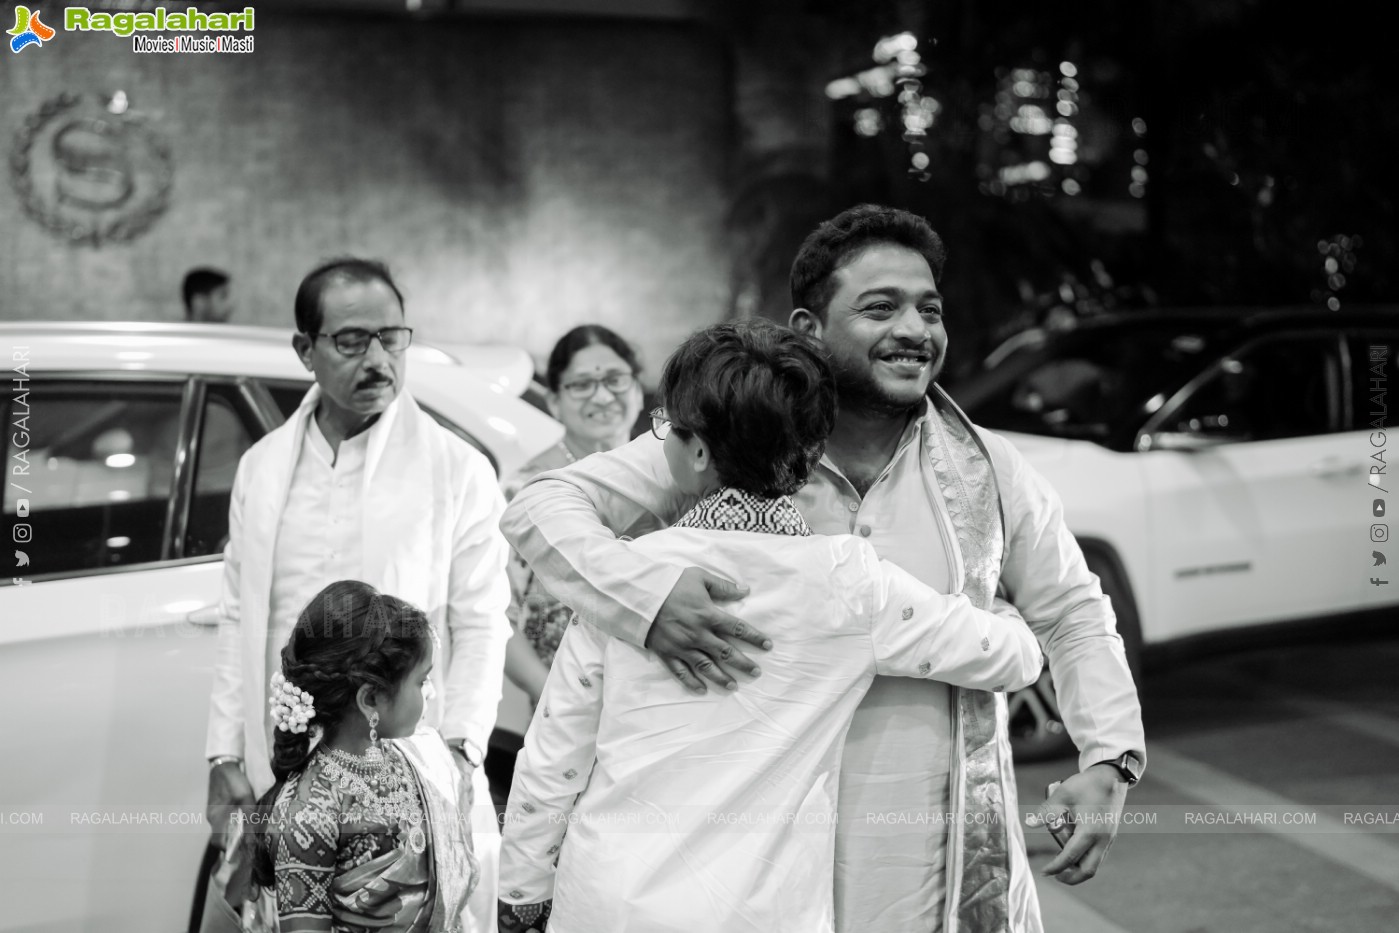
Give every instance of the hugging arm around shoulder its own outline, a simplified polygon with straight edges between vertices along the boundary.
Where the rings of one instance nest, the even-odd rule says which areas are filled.
[[[545,687],[517,759],[502,837],[499,896],[505,905],[533,905],[553,899],[556,861],[575,803],[587,786],[595,760],[603,697],[604,651],[607,635],[587,623],[571,623],[558,649]]]
[[[1003,691],[1021,689],[1037,681],[1043,666],[1043,656],[1032,630],[1011,611],[1000,613],[978,609],[963,595],[942,595],[893,563],[877,559],[872,548],[862,542],[861,553],[867,565],[871,633],[876,659],[876,672],[882,675],[918,677],[974,689]]]
[[[649,626],[685,568],[653,561],[630,551],[616,539],[646,521],[672,523],[690,503],[673,486],[660,441],[647,434],[620,448],[591,455],[562,469],[542,474],[523,487],[506,508],[500,526],[509,542],[537,574],[545,589],[585,620],[613,636],[637,646],[644,645]]]
[[[1145,762],[1146,755],[1140,705],[1111,605],[1094,574],[1089,570],[1077,540],[1066,526],[1060,496],[1008,441],[990,432],[982,431],[998,477],[1005,516],[1006,552],[1000,579],[1008,598],[1044,644],[1065,726],[1080,751],[1081,769],[1131,750]]]

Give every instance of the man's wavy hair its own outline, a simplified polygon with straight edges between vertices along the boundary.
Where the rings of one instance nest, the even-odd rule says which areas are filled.
[[[824,323],[827,318],[828,307],[838,287],[833,275],[870,246],[889,243],[905,247],[922,255],[928,263],[935,280],[940,283],[946,258],[944,242],[924,218],[904,210],[871,204],[863,204],[848,209],[831,219],[820,224],[803,242],[793,263],[790,277],[791,307],[808,309]]]
[[[825,348],[814,340],[760,319],[716,324],[692,335],[668,358],[658,387],[673,429],[682,439],[698,433],[710,447],[718,477],[725,484],[766,498],[792,494],[802,487],[822,454],[836,417],[836,387]]]
[[[396,692],[403,681],[432,651],[431,624],[422,610],[400,599],[382,594],[364,582],[345,580],[330,584],[317,594],[302,612],[281,654],[281,673],[293,685],[312,694],[315,713],[307,732],[275,731],[270,765],[277,783],[257,802],[257,831],[244,834],[253,848],[252,859],[255,880],[268,887],[274,883],[270,840],[261,832],[279,793],[289,778],[305,769],[316,745],[328,740],[348,717],[359,716],[357,692],[366,683],[379,691]]]

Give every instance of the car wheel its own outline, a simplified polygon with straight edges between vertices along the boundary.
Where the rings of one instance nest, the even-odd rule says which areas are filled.
[[[1086,562],[1090,570],[1099,577],[1103,591],[1111,601],[1117,621],[1117,630],[1123,641],[1127,662],[1134,680],[1140,680],[1142,637],[1138,613],[1133,593],[1126,581],[1125,571],[1116,560],[1094,549],[1087,549],[1085,553]]]
[[[1062,722],[1050,673],[1047,666],[1035,684],[1025,689],[1011,693],[1008,698],[1009,728],[1013,757],[1017,762],[1033,762],[1058,758],[1073,752],[1074,746]]]
[[[1047,666],[1035,685],[1008,696],[1009,730],[1014,760],[1027,763],[1053,759],[1074,754],[1075,747],[1062,721],[1051,675]],[[1085,551],[1085,558],[1090,570],[1099,577],[1103,591],[1112,601],[1129,666],[1134,679],[1139,678],[1141,643],[1140,627],[1134,601],[1116,562],[1095,549]]]

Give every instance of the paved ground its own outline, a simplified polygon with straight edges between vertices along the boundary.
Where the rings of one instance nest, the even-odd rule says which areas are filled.
[[[1142,686],[1150,762],[1146,778],[1128,796],[1128,814],[1139,823],[1124,825],[1103,869],[1091,882],[1072,888],[1044,878],[1039,883],[1048,933],[1289,933],[1293,931],[1392,933],[1399,931],[1399,638],[1342,644],[1266,649],[1180,664],[1145,677]],[[1074,762],[1068,760],[1017,768],[1022,802],[1041,801],[1046,783],[1074,770]],[[1032,865],[1044,865],[1057,848],[1044,830],[1027,833]]]

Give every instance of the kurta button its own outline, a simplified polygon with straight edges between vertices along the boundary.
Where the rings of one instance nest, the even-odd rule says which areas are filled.
[[[848,503],[848,507],[851,512],[857,512],[859,508],[859,503],[855,501],[851,501]]]
[[[865,537],[869,537],[871,534],[871,529],[869,525],[861,525],[859,528],[859,532],[861,536]]]

